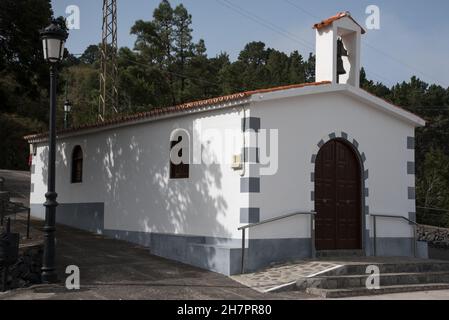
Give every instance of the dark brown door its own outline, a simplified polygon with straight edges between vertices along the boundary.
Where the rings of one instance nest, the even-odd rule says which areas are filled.
[[[361,188],[360,169],[359,162],[355,153],[346,143],[338,140],[332,140],[321,148],[316,160],[315,177],[315,209],[317,213],[315,226],[316,250],[361,249]]]

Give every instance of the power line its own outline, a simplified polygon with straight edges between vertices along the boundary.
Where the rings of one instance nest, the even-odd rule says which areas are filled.
[[[241,7],[234,4],[227,0],[215,0],[220,4],[249,19],[287,38],[307,47],[314,50],[314,46],[306,40],[300,38],[290,32],[267,20],[256,15]],[[366,70],[371,74],[376,76],[378,81],[382,82],[381,78],[390,85],[392,85],[392,81],[376,73],[365,67]],[[284,0],[287,2],[297,7],[296,8],[301,10],[300,6],[297,6],[289,0]],[[306,10],[302,10],[303,11],[308,14],[313,15]]]
[[[321,19],[321,18],[307,10],[302,7],[301,7],[292,1],[288,0],[283,0],[283,1],[288,3],[292,6],[306,14],[310,16],[319,20]]]
[[[194,77],[189,75],[173,72],[174,71],[163,70],[164,72],[180,77],[196,80],[209,83],[210,84],[220,86],[220,84],[207,80],[203,78]],[[121,57],[120,59],[127,61],[136,65],[147,66],[152,66],[151,64],[147,63],[140,62],[125,58]],[[71,54],[74,56],[82,56],[83,54],[78,53],[76,54]]]
[[[367,72],[371,74],[371,76],[373,75],[378,78],[377,81],[379,83],[386,82],[387,85],[392,86],[394,85],[392,80],[389,79],[384,76],[383,76],[372,71],[371,68],[364,66],[364,68]],[[374,80],[376,80],[375,77]],[[383,82],[382,80],[383,78]]]
[[[437,79],[430,75],[425,73],[424,72],[401,60],[397,58],[370,44],[367,40],[363,40],[362,43],[366,46],[384,55],[397,63],[402,65],[412,71],[413,71],[417,72],[431,80],[437,83],[442,81]]]
[[[307,47],[313,50],[313,45],[309,42],[305,40],[300,38],[288,31],[274,24],[269,21],[254,14],[245,9],[233,4],[227,0],[214,0],[219,4],[226,7],[239,14],[270,30],[297,43]]]
[[[426,77],[436,82],[441,82],[442,84],[442,81],[438,80],[432,76],[403,61],[403,60],[399,59],[384,51],[370,44],[367,40],[363,40],[362,43],[366,46],[367,46],[381,54],[402,65],[412,71],[417,72]],[[310,12],[297,4],[290,0],[282,0],[285,2],[296,8],[297,10],[302,12],[310,16],[319,20],[321,19],[316,15]]]
[[[227,0],[215,0],[220,4],[249,19],[264,27],[300,44],[306,46],[310,49],[314,50],[313,44],[307,41],[298,37],[294,34],[265,19],[258,16],[241,7],[234,4]],[[382,78],[391,85],[393,83],[388,79],[365,68],[367,70],[372,74],[379,78],[380,83]]]
[[[210,84],[220,86],[220,84],[201,78],[190,76],[188,75],[175,72],[166,70],[164,70],[162,71],[179,77],[184,78],[206,82]],[[124,60],[137,65],[146,66],[152,66],[148,63],[139,62],[129,59],[125,58],[121,58]]]

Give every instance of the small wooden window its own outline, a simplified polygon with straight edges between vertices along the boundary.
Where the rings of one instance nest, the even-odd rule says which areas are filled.
[[[182,162],[179,164],[174,164],[170,159],[170,178],[173,179],[185,179],[189,178],[189,163],[185,164]],[[182,141],[182,137],[180,136],[179,136],[177,141],[171,141],[170,144],[170,150]],[[179,149],[178,156],[181,157],[183,156],[183,152],[188,152],[188,150]]]
[[[80,146],[76,146],[73,151],[72,156],[72,171],[71,182],[74,183],[80,183],[82,182],[83,168],[83,154],[82,150]]]

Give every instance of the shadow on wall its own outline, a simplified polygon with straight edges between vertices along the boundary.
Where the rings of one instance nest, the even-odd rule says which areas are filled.
[[[158,255],[210,269],[221,271],[223,260],[217,256],[219,249],[208,245],[212,242],[218,243],[225,242],[232,236],[221,222],[229,218],[228,205],[221,192],[223,176],[220,165],[212,164],[190,165],[189,179],[170,180],[169,164],[170,132],[166,130],[165,138],[161,139],[154,138],[150,140],[144,126],[137,126],[132,129],[113,131],[86,138],[86,143],[83,149],[84,156],[83,165],[83,188],[98,193],[98,202],[105,202],[105,234],[151,247],[151,251]],[[70,170],[71,153],[76,141],[69,140],[58,148],[57,163],[57,170]],[[57,184],[59,192],[68,192],[68,188]],[[46,184],[47,166],[41,171]],[[47,159],[48,149],[41,154],[41,159]],[[209,151],[203,145],[203,152]],[[184,235],[196,235],[188,238]],[[166,123],[163,128],[169,127]]]

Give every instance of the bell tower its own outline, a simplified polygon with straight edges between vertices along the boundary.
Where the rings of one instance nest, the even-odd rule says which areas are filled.
[[[314,25],[314,29],[316,29],[316,81],[331,81],[332,83],[349,84],[359,88],[360,80],[360,70],[361,36],[365,31],[351,16],[349,12],[342,12],[321,22]]]

